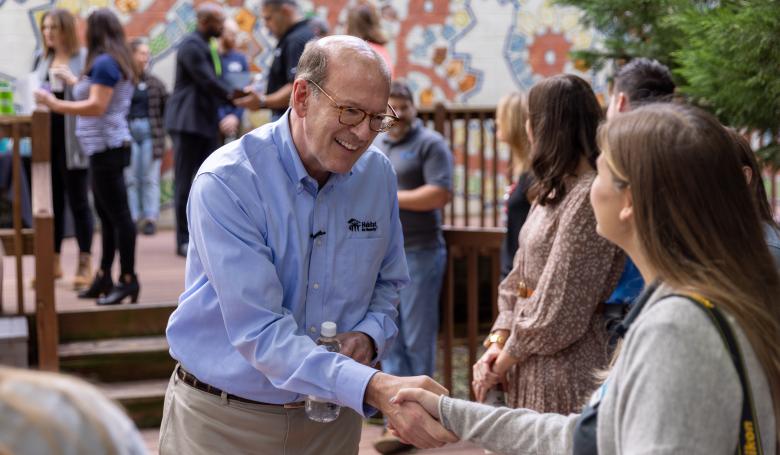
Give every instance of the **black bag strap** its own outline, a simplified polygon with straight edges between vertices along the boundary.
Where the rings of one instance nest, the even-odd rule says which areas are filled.
[[[690,293],[692,294],[670,294],[664,298],[675,296],[685,298],[695,303],[697,307],[701,308],[717,328],[722,339],[727,348],[740,380],[743,393],[742,413],[740,423],[739,442],[736,453],[740,455],[763,455],[763,450],[754,401],[742,354],[731,327],[720,310],[707,299],[702,296]]]

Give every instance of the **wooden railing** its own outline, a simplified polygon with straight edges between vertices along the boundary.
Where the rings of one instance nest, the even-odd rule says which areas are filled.
[[[0,116],[0,137],[7,137],[13,139],[13,228],[10,233],[6,231],[2,232],[3,243],[13,248],[5,248],[15,255],[17,303],[16,313],[20,315],[24,313],[24,278],[22,268],[22,256],[26,254],[35,254],[35,294],[36,330],[38,353],[38,368],[45,370],[57,371],[59,363],[57,354],[58,338],[58,329],[55,305],[54,283],[53,222],[50,153],[51,144],[50,118],[48,113],[39,111],[30,116]],[[20,140],[25,137],[32,137],[32,186],[32,199],[33,231],[22,229]],[[4,311],[0,298],[0,312]]]
[[[467,319],[466,326],[468,357],[468,385],[473,380],[471,367],[475,362],[480,341],[479,337],[480,275],[488,277],[487,283],[492,307],[491,314],[493,321],[497,315],[497,295],[500,267],[500,248],[506,230],[499,228],[466,228],[444,227],[444,234],[447,246],[447,264],[441,300],[443,315],[441,332],[443,351],[443,374],[444,386],[453,391],[453,347],[455,336],[455,317],[456,301],[463,302],[462,298],[456,300],[456,286],[455,265],[457,261],[466,261],[465,300]],[[489,268],[487,272],[480,274],[480,259],[484,257],[489,258]]]
[[[439,104],[432,109],[421,109],[418,114],[426,126],[439,132],[447,141],[453,153],[454,161],[453,200],[445,209],[444,222],[452,226],[473,227],[498,227],[502,225],[501,219],[504,188],[510,183],[511,155],[505,147],[498,143],[495,134],[495,107],[470,107],[446,108]]]

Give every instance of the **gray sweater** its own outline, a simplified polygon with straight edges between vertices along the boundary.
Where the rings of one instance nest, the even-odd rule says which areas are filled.
[[[621,353],[604,386],[594,393],[593,400],[600,399],[597,432],[599,455],[626,454],[672,454],[733,455],[737,446],[741,412],[742,393],[737,373],[717,329],[702,310],[685,298],[674,297],[658,302],[672,290],[661,285],[652,296],[628,333]],[[442,424],[460,437],[499,453],[556,455],[572,453],[573,432],[579,415],[540,414],[526,409],[497,408],[442,396],[439,402]],[[776,427],[770,391],[765,374],[742,330],[728,316],[742,351],[756,406],[764,454],[775,455]]]

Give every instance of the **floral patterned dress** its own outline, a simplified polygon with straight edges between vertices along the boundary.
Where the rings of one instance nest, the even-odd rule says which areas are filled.
[[[580,176],[568,178],[566,197],[554,205],[534,205],[519,235],[519,246],[513,262],[513,269],[499,287],[499,315],[492,330],[505,329],[511,332],[504,348],[512,356],[521,360],[508,371],[508,406],[565,414],[579,411],[596,386],[594,371],[606,368],[608,363],[607,336],[599,304],[607,299],[614,289],[622,272],[625,257],[620,249],[597,234],[595,216],[589,200],[589,191],[596,172],[588,172]]]

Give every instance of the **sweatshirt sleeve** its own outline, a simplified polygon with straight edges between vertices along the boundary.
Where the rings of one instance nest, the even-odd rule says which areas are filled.
[[[572,451],[573,432],[579,415],[573,414],[567,416],[556,414],[542,414],[526,409],[512,409],[504,407],[498,408],[482,404],[441,396],[439,402],[439,410],[442,424],[460,438],[477,444],[484,448],[500,453],[527,454],[566,454]]]

